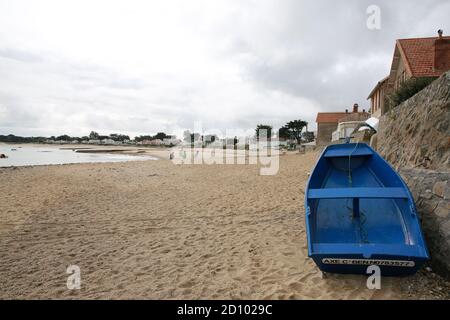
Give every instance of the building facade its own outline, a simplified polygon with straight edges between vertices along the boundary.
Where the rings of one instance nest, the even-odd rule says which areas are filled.
[[[450,37],[444,37],[442,30],[439,30],[438,37],[403,39],[397,40],[395,45],[393,59],[389,75],[377,83],[375,87],[368,96],[371,102],[371,114],[375,117],[379,117],[387,111],[385,107],[386,96],[400,88],[405,81],[412,78],[437,78],[450,69]]]
[[[338,125],[340,122],[363,121],[367,120],[370,116],[370,114],[364,110],[360,113],[358,104],[354,104],[352,112],[347,111],[343,112],[332,112],[318,113],[316,121],[317,123],[317,132],[316,145],[326,145],[331,143],[332,139],[333,132],[337,130]]]

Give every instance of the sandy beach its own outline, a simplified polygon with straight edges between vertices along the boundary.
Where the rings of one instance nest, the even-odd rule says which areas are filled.
[[[7,168],[0,169],[0,299],[84,298],[94,299],[363,299],[449,298],[449,284],[432,272],[422,271],[413,277],[403,278],[382,278],[382,290],[370,290],[366,288],[366,276],[329,275],[324,278],[307,254],[304,218],[304,190],[308,174],[319,154],[312,152],[304,154],[289,154],[280,157],[280,170],[276,176],[260,176],[257,165],[175,165],[168,160],[133,162],[62,165]],[[66,269],[69,265],[78,265],[81,270],[81,290],[68,290]],[[163,160],[168,152],[160,150],[160,156]]]

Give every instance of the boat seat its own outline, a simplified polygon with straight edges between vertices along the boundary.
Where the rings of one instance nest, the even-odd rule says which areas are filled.
[[[354,198],[366,198],[393,199],[397,199],[408,198],[408,194],[404,188],[381,188],[336,188],[314,189],[309,189],[308,194],[308,199],[331,199]]]
[[[361,145],[361,146],[354,150],[350,148],[344,149],[331,149],[326,151],[324,155],[325,158],[346,157],[360,157],[369,156],[373,155],[373,151],[372,151],[367,147]]]

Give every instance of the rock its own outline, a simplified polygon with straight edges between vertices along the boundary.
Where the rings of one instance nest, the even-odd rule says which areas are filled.
[[[446,200],[450,200],[450,186],[448,182],[447,181],[446,189],[445,187],[444,194],[444,199]]]
[[[427,267],[424,269],[428,272],[432,272],[432,268],[428,267]]]
[[[420,195],[416,202],[417,211],[422,223],[422,230],[426,238],[427,245],[432,257],[431,266],[437,272],[443,275],[448,275],[450,271],[450,203],[448,187],[450,179],[450,171],[437,171],[425,169],[411,168],[404,168],[399,171],[412,193]],[[443,186],[443,197],[439,196]]]
[[[450,208],[450,201],[442,200],[441,200],[438,205],[434,211],[434,213],[438,216],[442,218],[447,218],[448,214],[449,216]]]
[[[447,181],[439,181],[434,184],[432,192],[436,195],[442,198],[444,197],[444,192],[446,188],[447,184]]]
[[[433,196],[432,191],[430,189],[426,189],[428,190],[425,190],[424,194],[422,194],[422,197],[425,199],[430,200]]]

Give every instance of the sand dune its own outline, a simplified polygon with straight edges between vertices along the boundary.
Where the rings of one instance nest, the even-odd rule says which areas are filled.
[[[423,273],[404,279],[383,279],[382,290],[374,291],[365,288],[366,277],[331,275],[325,279],[307,255],[304,222],[303,193],[308,173],[318,154],[281,156],[280,171],[277,176],[259,176],[257,166],[245,165],[175,165],[168,161],[158,161],[100,164],[87,164],[0,169],[0,298],[92,298],[201,299],[399,299],[413,297],[448,297],[448,287],[435,288],[436,281]],[[74,263],[81,268],[81,290],[68,290],[66,268]],[[417,286],[424,290],[414,293]]]

